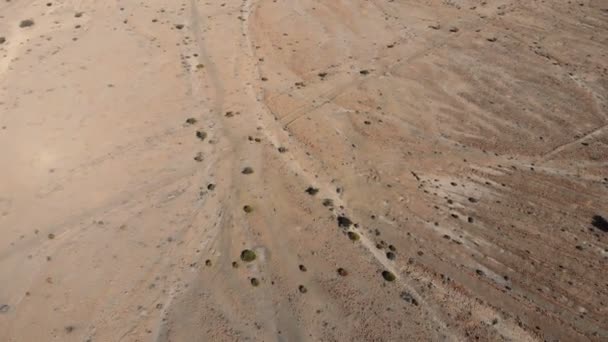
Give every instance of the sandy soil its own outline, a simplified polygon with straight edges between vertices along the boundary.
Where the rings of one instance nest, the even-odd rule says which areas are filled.
[[[0,341],[608,341],[608,57],[608,2],[601,0],[553,1],[523,0],[184,0],[180,1],[2,0],[0,8]]]

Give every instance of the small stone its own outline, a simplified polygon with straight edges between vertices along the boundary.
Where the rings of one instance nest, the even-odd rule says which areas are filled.
[[[338,268],[337,271],[338,275],[342,276],[343,277],[344,277],[348,275],[348,271],[343,268]]]

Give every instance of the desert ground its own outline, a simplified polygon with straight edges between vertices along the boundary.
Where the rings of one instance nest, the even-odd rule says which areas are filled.
[[[608,1],[602,0],[150,0],[0,0],[0,341],[608,341]]]

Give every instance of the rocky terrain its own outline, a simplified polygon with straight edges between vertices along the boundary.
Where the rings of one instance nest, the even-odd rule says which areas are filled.
[[[0,0],[0,341],[607,341],[608,336],[608,3],[602,0],[552,1],[528,0],[185,0],[178,1]]]

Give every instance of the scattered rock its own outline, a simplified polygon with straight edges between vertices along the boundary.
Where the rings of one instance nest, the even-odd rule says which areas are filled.
[[[299,266],[299,270],[303,272],[306,272],[307,270],[307,269],[304,265],[300,264]]]
[[[250,205],[246,205],[243,207],[243,211],[246,213],[251,213],[253,211],[253,207],[250,206]]]
[[[441,26],[440,24],[432,24],[434,25],[429,25],[429,28],[436,30],[438,30],[442,27]]]
[[[353,241],[358,241],[360,238],[359,234],[356,234],[358,233],[352,231],[348,231],[347,234],[350,240]]]
[[[238,268],[239,266],[238,262],[234,261],[232,263],[232,267],[234,268]]]
[[[362,75],[368,75],[370,73],[369,70],[361,70],[360,73]]]
[[[209,267],[210,266],[212,266],[212,263],[210,259],[208,259],[205,261],[205,265]]]
[[[186,124],[191,125],[195,124],[196,122],[197,124],[197,120],[194,118],[189,118],[187,119],[186,120]]]
[[[494,37],[487,38],[487,41],[492,42],[496,42],[497,40],[497,38],[495,37]]]
[[[387,251],[386,256],[389,260],[393,260],[397,257],[396,256],[393,252],[388,252]]]
[[[6,38],[5,37],[1,37],[0,35],[0,45],[5,43],[6,42]]]
[[[6,313],[10,310],[10,306],[7,304],[0,304],[0,313]]]
[[[343,268],[338,268],[337,271],[338,275],[342,276],[343,277],[344,277],[348,275],[348,271]]]
[[[460,30],[456,27],[451,27],[449,30],[450,32],[455,33],[459,31]]]
[[[333,200],[328,198],[324,199],[323,198],[322,204],[323,206],[328,207],[333,207],[334,205]]]
[[[282,147],[282,146],[278,148],[278,150],[280,153],[284,153],[287,152],[287,148],[286,147]]]
[[[211,191],[213,191],[215,189],[216,185],[212,183],[211,183],[207,185],[207,189]]]
[[[254,251],[247,249],[246,249],[242,251],[240,257],[242,261],[247,262],[251,262],[255,260],[256,259],[256,255]]]
[[[66,333],[68,334],[74,331],[75,329],[75,327],[70,325],[71,326],[67,326],[64,328]]]
[[[304,294],[307,293],[307,288],[305,286],[301,285],[299,285],[298,289],[300,293]]]
[[[322,72],[318,74],[319,77],[323,79],[324,78],[329,74],[326,72]]]
[[[175,27],[176,28],[179,30],[183,29],[184,27],[184,25],[182,24],[176,24]]]
[[[244,169],[243,167],[242,174],[247,174],[245,175],[252,174],[254,172],[252,168],[250,167],[245,167]]]
[[[198,152],[194,158],[194,160],[198,162],[202,162],[204,159],[204,157],[202,153],[200,152]]]
[[[52,239],[51,240],[55,238],[55,235],[53,233],[49,233],[48,235],[48,239]]]

